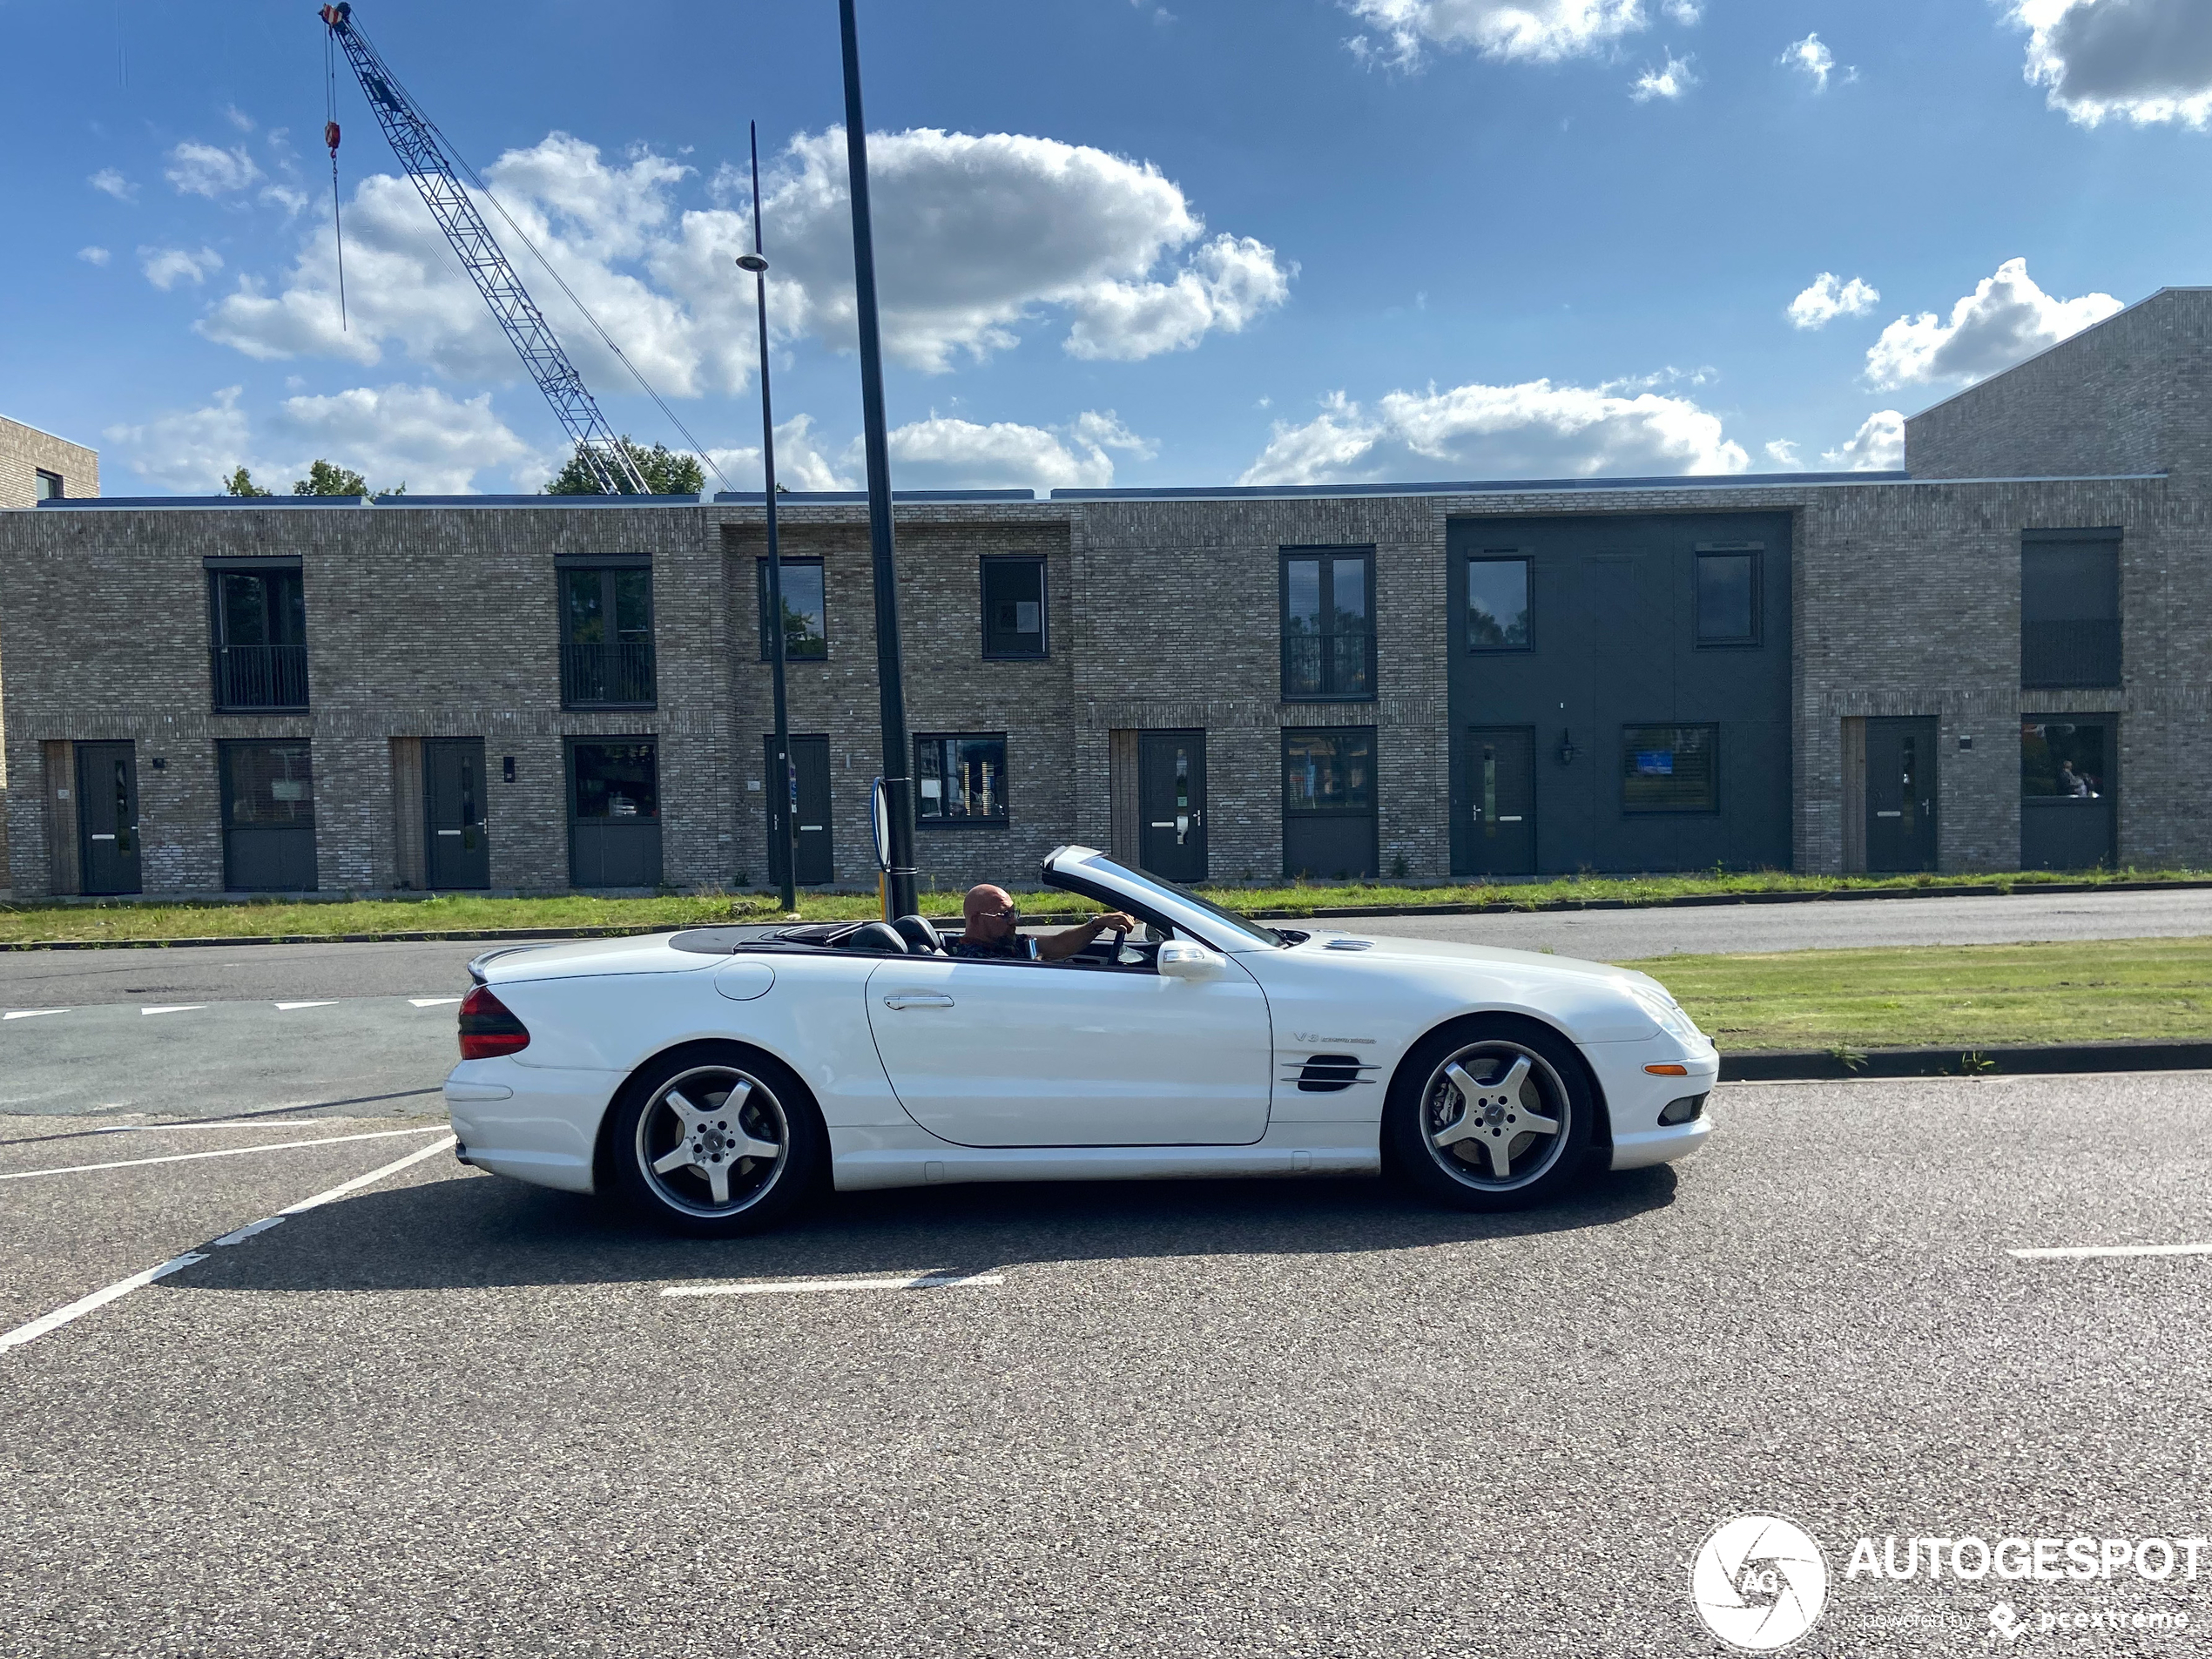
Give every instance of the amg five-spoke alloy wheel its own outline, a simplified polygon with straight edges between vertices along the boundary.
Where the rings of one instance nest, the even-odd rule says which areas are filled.
[[[811,1100],[789,1070],[767,1057],[726,1044],[664,1055],[633,1076],[617,1105],[610,1148],[619,1184],[637,1206],[681,1230],[705,1235],[750,1231],[773,1224],[812,1186],[821,1167],[823,1138]]]
[[[1395,1164],[1405,1176],[1432,1196],[1462,1207],[1485,1210],[1515,1207],[1557,1195],[1582,1176],[1594,1130],[1594,1103],[1581,1067],[1565,1038],[1530,1022],[1476,1019],[1456,1022],[1425,1040],[1408,1055],[1393,1081],[1383,1130]]]

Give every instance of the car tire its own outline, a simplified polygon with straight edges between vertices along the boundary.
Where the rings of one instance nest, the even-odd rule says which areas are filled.
[[[1382,1123],[1382,1143],[1387,1169],[1425,1197],[1453,1207],[1485,1211],[1519,1209],[1554,1200],[1579,1185],[1587,1176],[1596,1129],[1597,1103],[1588,1075],[1574,1044],[1554,1029],[1531,1020],[1501,1015],[1459,1020],[1430,1035],[1410,1051],[1393,1076]]]
[[[695,1044],[658,1057],[636,1072],[620,1094],[610,1124],[608,1152],[617,1192],[633,1211],[673,1230],[700,1237],[730,1237],[763,1231],[779,1223],[819,1187],[827,1168],[827,1138],[812,1096],[793,1071],[766,1055],[732,1043]]]

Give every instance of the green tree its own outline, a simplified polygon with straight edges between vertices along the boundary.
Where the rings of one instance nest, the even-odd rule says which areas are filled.
[[[319,458],[312,462],[307,477],[295,481],[291,492],[295,496],[366,496],[373,494],[362,475]]]
[[[644,479],[649,494],[696,494],[704,489],[704,472],[697,458],[686,453],[672,452],[658,442],[649,450],[624,434],[618,441]],[[604,493],[579,447],[556,475],[546,483],[543,493],[559,495],[597,495]],[[632,493],[625,488],[617,493]]]
[[[266,497],[274,495],[272,490],[261,488],[253,482],[246,467],[240,465],[224,482],[221,493],[230,496],[246,498]]]

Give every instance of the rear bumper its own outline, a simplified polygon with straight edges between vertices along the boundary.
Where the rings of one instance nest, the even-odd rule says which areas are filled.
[[[583,1193],[594,1191],[593,1154],[601,1122],[625,1074],[612,1071],[556,1069],[521,1065],[509,1058],[462,1062],[447,1076],[443,1091],[461,1160],[472,1167],[548,1187]]]

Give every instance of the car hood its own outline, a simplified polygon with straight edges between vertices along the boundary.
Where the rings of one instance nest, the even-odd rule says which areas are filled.
[[[1663,989],[1651,976],[1633,969],[1552,954],[1422,939],[1395,938],[1365,933],[1351,933],[1316,932],[1297,950],[1336,955],[1345,962],[1399,962],[1436,967],[1457,965],[1518,974],[1533,972],[1564,979],[1602,981],[1624,990],[1632,985]],[[1368,947],[1363,950],[1327,951],[1328,941],[1359,941]]]

